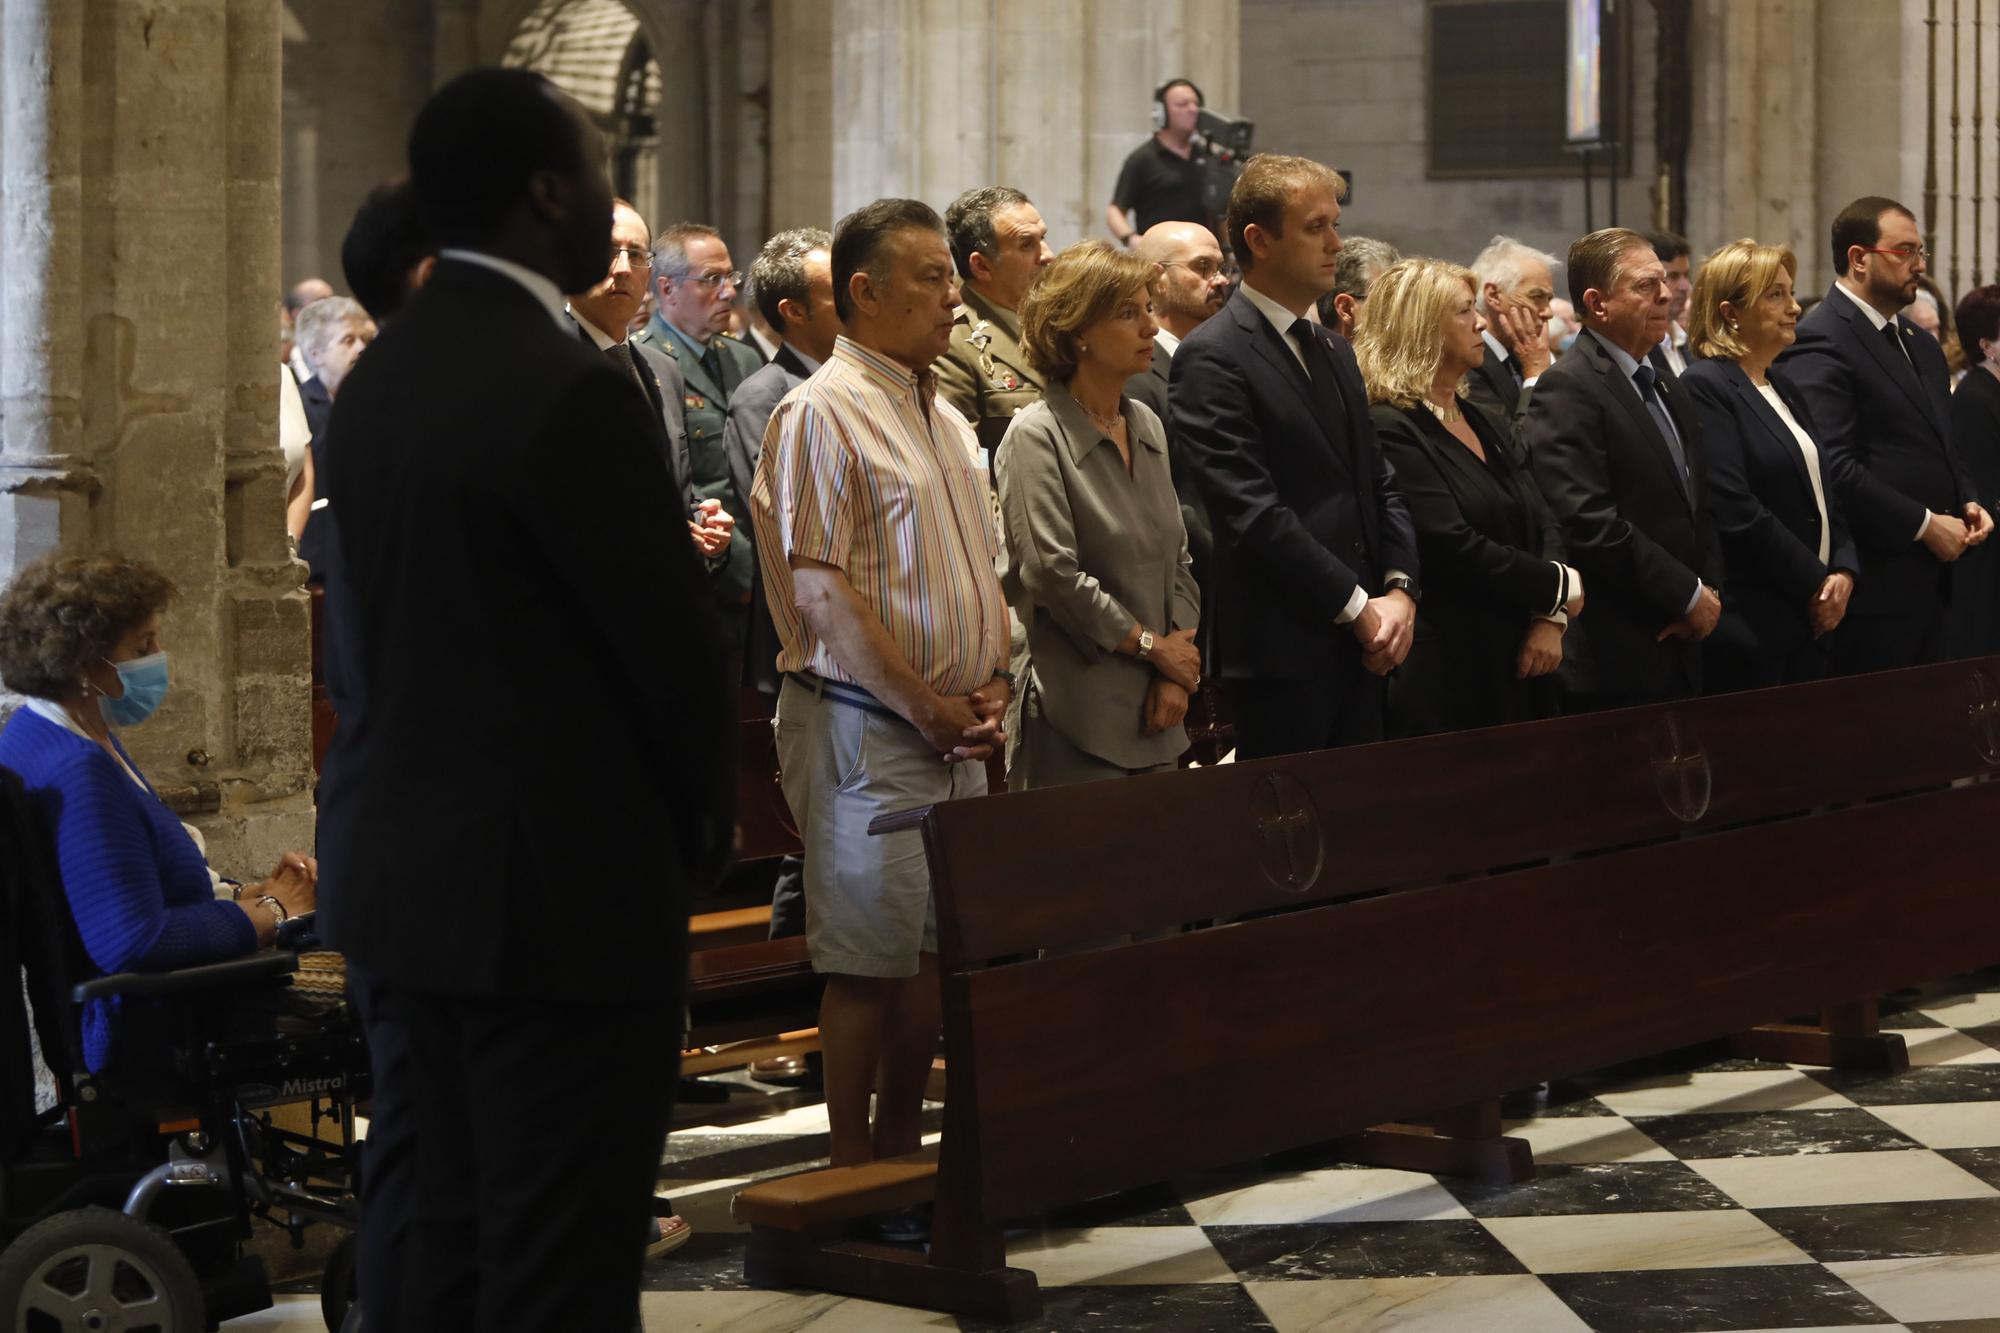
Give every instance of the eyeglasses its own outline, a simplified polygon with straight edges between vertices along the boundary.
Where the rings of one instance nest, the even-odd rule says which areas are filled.
[[[1862,247],[1865,253],[1871,253],[1893,255],[1905,260],[1928,258],[1928,250],[1921,244],[1893,247]]]
[[[613,249],[611,263],[615,267],[618,258],[622,256],[633,270],[648,269],[652,266],[652,255],[649,249],[638,247],[621,247]]]
[[[687,282],[706,285],[713,289],[723,286],[741,287],[744,275],[739,272],[721,272],[701,275],[690,274],[682,275],[678,280]]]
[[[1221,262],[1204,258],[1193,261],[1164,261],[1159,265],[1163,268],[1182,267],[1187,268],[1199,277],[1209,280],[1223,272]]]

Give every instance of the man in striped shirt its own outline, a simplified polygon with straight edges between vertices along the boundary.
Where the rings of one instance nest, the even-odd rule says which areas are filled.
[[[935,917],[923,854],[915,831],[871,838],[867,825],[879,814],[986,792],[984,761],[1004,739],[1000,723],[1009,695],[1007,614],[994,566],[998,545],[971,428],[937,397],[931,365],[948,345],[957,295],[952,259],[938,215],[921,202],[890,199],[871,204],[842,219],[831,243],[835,301],[845,332],[820,370],[781,401],[767,428],[749,499],[767,599],[781,645],[776,732],[783,788],[805,843],[807,939],[815,969],[828,977],[819,1016],[833,1163],[844,1165],[917,1151],[921,1100],[939,1024]]]

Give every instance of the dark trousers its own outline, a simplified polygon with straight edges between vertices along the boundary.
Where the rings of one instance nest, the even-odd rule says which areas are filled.
[[[1380,741],[1384,738],[1386,697],[1384,680],[1360,668],[1357,658],[1351,669],[1339,670],[1330,681],[1303,681],[1260,679],[1228,679],[1225,684],[1235,717],[1237,758],[1247,760]]]
[[[802,856],[788,854],[782,860],[774,883],[769,938],[774,939],[803,935],[805,931],[804,861]]]
[[[1950,622],[1944,602],[1923,602],[1902,615],[1848,615],[1837,630],[1833,651],[1833,672],[1840,676],[1933,664],[1946,660]]]
[[[376,1057],[376,1098],[364,1187],[364,1230],[393,1209],[385,1232],[401,1241],[400,1265],[365,1250],[360,1283],[369,1333],[563,1333],[579,1329],[630,1330],[638,1325],[638,1290],[652,1196],[678,1069],[680,1002],[675,977],[639,1003],[566,1006],[524,997],[460,997],[376,984],[364,1008],[372,1048],[401,1058]],[[385,1133],[393,1155],[386,1182],[377,1173],[372,1142]]]
[[[361,1226],[358,1235],[358,1276],[366,1328],[394,1328],[395,1294],[402,1291],[415,1177],[415,1124],[406,1102],[411,1074],[407,1026],[398,1009],[402,995],[378,984],[365,971],[349,963],[348,991],[366,1030],[373,1084],[368,1131],[362,1154]]]

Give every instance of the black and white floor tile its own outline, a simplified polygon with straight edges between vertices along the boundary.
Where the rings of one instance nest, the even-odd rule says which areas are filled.
[[[1535,1148],[1537,1179],[1510,1187],[1355,1166],[1313,1149],[1058,1210],[1010,1243],[1010,1262],[1038,1273],[1046,1307],[1036,1329],[1369,1333],[1705,1333],[1723,1330],[1913,1330],[1917,1333],[2000,1333],[2000,973],[1898,997],[1883,1019],[1908,1039],[1913,1069],[1890,1077],[1699,1056],[1555,1085],[1531,1117],[1507,1123]],[[975,1322],[819,1294],[748,1290],[742,1278],[743,1233],[727,1214],[730,1195],[748,1181],[816,1164],[826,1153],[824,1110],[812,1096],[740,1082],[730,1107],[684,1108],[661,1170],[662,1187],[698,1232],[685,1249],[649,1265],[643,1302],[647,1329],[753,1333],[867,1333],[983,1327]],[[226,1327],[315,1333],[316,1298],[298,1294],[263,1316]]]

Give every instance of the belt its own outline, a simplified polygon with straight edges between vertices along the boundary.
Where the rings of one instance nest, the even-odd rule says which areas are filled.
[[[908,725],[908,721],[861,686],[830,680],[809,672],[800,671],[785,673],[788,677],[815,696],[868,712]]]

